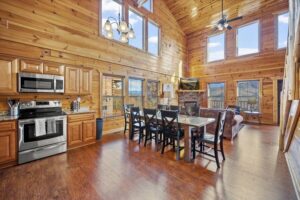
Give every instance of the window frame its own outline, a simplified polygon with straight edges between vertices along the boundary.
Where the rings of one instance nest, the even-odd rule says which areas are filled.
[[[286,50],[287,48],[287,46],[285,47],[278,48],[278,38],[279,36],[278,23],[279,25],[278,21],[278,17],[281,15],[285,14],[289,14],[289,11],[288,10],[285,10],[281,11],[275,14],[275,27],[276,31],[275,32],[276,36],[275,34],[274,44],[275,50],[279,51],[282,50]],[[288,43],[288,39],[287,37],[287,41]],[[289,17],[290,19],[290,16]],[[289,29],[288,30],[289,32]]]
[[[106,97],[110,97],[112,98],[117,97],[121,97],[122,101],[122,105],[124,105],[125,99],[125,77],[123,76],[111,74],[102,74],[101,83],[102,87],[100,87],[101,89],[101,93],[100,91],[101,97],[101,108],[100,113],[101,111],[101,117],[105,119],[116,118],[120,117],[124,115],[123,111],[122,110],[122,114],[118,115],[108,116],[108,117],[103,115],[104,111],[103,113],[104,100]],[[111,77],[120,78],[122,81],[122,96],[105,95],[103,94],[104,88],[103,90],[104,82],[104,77]]]
[[[261,53],[261,46],[262,48],[261,41],[261,24],[259,19],[252,21],[244,24],[237,27],[235,32],[236,40],[236,46],[235,50],[236,48],[235,56],[239,58],[251,56],[253,56],[257,55]],[[258,52],[247,54],[242,55],[238,55],[238,31],[239,29],[244,27],[247,26],[254,24],[257,23],[258,23],[258,31],[257,29],[258,33]]]
[[[147,39],[146,43],[147,49],[146,48],[147,53],[154,56],[159,57],[161,52],[160,47],[161,47],[160,43],[161,45],[161,27],[154,21],[150,19],[148,19],[146,23],[147,23],[147,30],[146,41]],[[151,52],[149,52],[149,41],[148,43],[149,37],[149,28],[148,23],[152,23],[154,25],[158,28],[158,48],[157,46],[158,50],[157,55],[156,55]]]
[[[236,80],[235,83],[236,100],[236,102],[235,100],[237,106],[238,104],[238,100],[239,102],[238,97],[239,97],[238,94],[238,82],[254,81],[258,81],[259,85],[258,92],[258,112],[261,112],[262,108],[262,79],[239,79],[241,80]],[[241,112],[244,112],[245,110],[244,111],[241,107]]]
[[[227,55],[226,52],[226,31],[221,31],[223,32],[219,32],[208,36],[206,40],[206,63],[211,63],[223,61],[225,60]],[[219,35],[222,35],[220,34],[224,34],[224,43],[223,41],[224,49],[224,58],[222,59],[211,61],[208,60],[209,55],[208,54],[208,48],[209,38],[212,37]]]
[[[155,0],[150,0],[151,1],[150,6],[150,10],[149,10],[142,5],[141,8],[142,8],[146,11],[152,13],[154,13],[154,6],[152,5],[154,5],[153,1]],[[147,1],[148,1],[148,0],[147,0]]]
[[[146,52],[146,47],[145,43],[146,39],[145,32],[146,34],[146,17],[140,12],[131,6],[129,6],[127,10],[127,13],[126,13],[128,17],[127,18],[127,22],[129,25],[129,11],[130,11],[142,18],[142,49],[139,48],[129,44],[129,40],[127,43],[127,45],[131,47],[136,49],[141,50],[144,52]]]
[[[207,84],[207,107],[209,108],[208,104],[209,106],[209,84],[213,84],[222,83],[224,84],[224,88],[222,89],[224,89],[224,93],[223,100],[224,107],[223,109],[227,108],[226,107],[226,103],[227,105],[226,100],[227,95],[226,90],[227,92],[226,87],[226,81],[216,81],[218,82],[211,81],[213,82],[209,82],[205,83]]]

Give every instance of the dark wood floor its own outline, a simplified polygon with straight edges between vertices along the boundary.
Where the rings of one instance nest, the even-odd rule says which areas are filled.
[[[26,199],[114,199],[173,199],[221,199],[238,200],[242,199],[269,200],[281,200],[296,199],[288,169],[283,155],[278,152],[278,127],[247,125],[241,131],[238,137],[233,142],[225,140],[226,161],[222,165],[221,169],[217,171],[215,162],[203,158],[198,156],[194,163],[187,163],[182,160],[176,162],[174,152],[168,151],[163,155],[155,151],[154,146],[149,145],[146,149],[135,142],[130,142],[121,134],[106,135],[100,143],[79,149],[73,150],[66,153],[15,167],[5,169],[0,171],[0,199],[6,200],[11,199],[17,200]]]

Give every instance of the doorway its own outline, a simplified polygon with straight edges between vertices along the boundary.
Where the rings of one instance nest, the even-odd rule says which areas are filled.
[[[280,114],[281,100],[281,94],[283,86],[283,80],[277,80],[277,117],[278,115],[277,120],[277,125],[281,124],[280,123],[280,116],[281,118]]]

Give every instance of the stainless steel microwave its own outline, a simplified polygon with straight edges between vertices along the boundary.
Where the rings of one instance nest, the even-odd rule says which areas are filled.
[[[23,73],[19,73],[18,76],[18,91],[20,92],[24,92],[45,93],[64,93],[64,78],[63,76],[49,75],[43,74]]]

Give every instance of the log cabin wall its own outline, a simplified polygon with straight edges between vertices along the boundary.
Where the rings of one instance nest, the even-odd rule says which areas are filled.
[[[211,28],[205,28],[201,30],[187,34],[187,40],[188,62],[189,70],[185,72],[187,76],[196,77],[200,78],[201,84],[201,88],[207,90],[207,83],[214,82],[225,82],[225,105],[236,105],[236,82],[239,80],[260,80],[261,89],[260,106],[262,114],[261,122],[267,124],[277,124],[277,80],[283,78],[285,55],[285,49],[281,50],[276,50],[276,18],[277,14],[288,10],[288,1],[279,1],[271,4],[265,4],[258,10],[248,15],[244,15],[244,19],[229,23],[234,27],[231,31],[226,31],[225,36],[225,60],[215,62],[207,63],[206,59],[207,55],[207,37],[214,34]],[[258,20],[260,23],[260,50],[259,54],[237,57],[236,54],[236,28],[244,24],[252,22]],[[202,106],[207,107],[207,101],[203,101]]]
[[[126,81],[128,77],[135,77],[158,80],[162,83],[171,80],[176,83],[177,77],[181,75],[182,69],[186,64],[186,44],[185,35],[168,9],[163,0],[155,0],[153,5],[154,13],[148,13],[143,10],[139,11],[145,16],[157,23],[160,27],[160,35],[161,39],[160,46],[160,56],[154,56],[125,44],[99,36],[99,0],[82,1],[78,0],[44,1],[26,0],[22,1],[18,0],[2,0],[0,3],[0,52],[1,56],[21,59],[26,58],[53,62],[62,64],[66,66],[71,65],[93,68],[93,80],[92,95],[82,96],[83,106],[87,106],[91,109],[97,111],[97,117],[101,116],[100,110],[101,106],[101,76],[103,73],[120,75],[125,77]],[[77,96],[61,95],[39,94],[20,94],[13,96],[0,96],[0,111],[7,111],[8,108],[6,102],[7,98],[30,99],[61,99],[63,102],[63,107],[69,110],[71,101]],[[104,130],[108,132],[117,127],[123,127],[123,117],[118,119],[108,120],[104,123]],[[134,7],[132,1],[126,0],[127,5]],[[125,85],[124,90],[127,91],[125,80]]]

